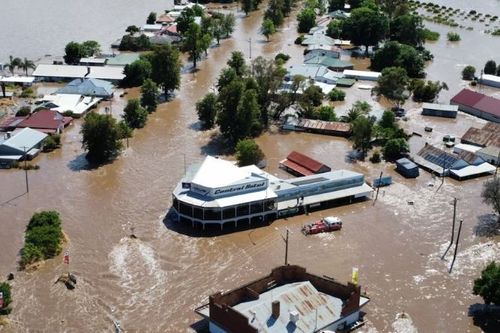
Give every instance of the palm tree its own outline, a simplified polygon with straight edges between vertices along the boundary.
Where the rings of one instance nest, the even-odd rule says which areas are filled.
[[[13,75],[14,73],[15,68],[20,66],[21,62],[21,59],[17,57],[15,59],[12,55],[10,56],[9,57],[9,61],[6,65],[6,66]]]
[[[26,58],[24,58],[24,60],[20,62],[19,67],[25,71],[26,76],[28,76],[28,69],[35,69],[36,67],[33,61],[30,60]]]

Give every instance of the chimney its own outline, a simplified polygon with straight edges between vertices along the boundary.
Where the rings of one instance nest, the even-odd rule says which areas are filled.
[[[276,300],[272,302],[272,317],[276,319],[278,319],[280,315],[280,302]]]

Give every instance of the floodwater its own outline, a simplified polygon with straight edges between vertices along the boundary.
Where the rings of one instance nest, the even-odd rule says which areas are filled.
[[[220,150],[212,141],[212,133],[199,130],[194,104],[211,88],[232,50],[241,50],[246,56],[250,56],[248,38],[252,37],[252,56],[263,55],[270,57],[283,50],[292,56],[291,63],[302,60],[302,48],[293,44],[296,34],[293,19],[268,44],[258,31],[261,22],[260,13],[254,13],[248,18],[237,12],[237,28],[232,38],[211,49],[207,60],[199,62],[199,72],[183,74],[182,88],[174,100],[160,106],[157,112],[151,115],[145,128],[138,130],[119,159],[96,169],[87,168],[81,147],[78,121],[64,132],[62,149],[38,157],[35,161],[41,169],[29,172],[30,192],[25,194],[24,172],[4,169],[0,174],[0,215],[2,223],[0,237],[0,277],[14,271],[13,311],[9,318],[12,322],[0,332],[48,332],[111,331],[116,319],[126,332],[187,332],[198,319],[192,310],[207,301],[207,296],[219,290],[227,290],[266,273],[284,261],[284,245],[280,238],[287,227],[291,231],[289,262],[307,267],[310,271],[348,281],[353,265],[360,269],[360,283],[373,301],[365,308],[368,324],[360,332],[461,332],[480,332],[467,315],[467,307],[482,300],[471,294],[472,281],[490,260],[500,260],[499,237],[488,236],[492,223],[491,209],[480,202],[480,191],[484,178],[460,182],[448,179],[435,179],[423,170],[417,180],[406,180],[394,172],[391,164],[351,163],[346,156],[351,143],[343,139],[317,135],[271,131],[256,139],[269,160],[268,172],[289,178],[276,164],[292,150],[303,151],[336,169],[347,168],[364,173],[370,181],[382,172],[393,176],[395,184],[381,190],[377,202],[367,201],[277,221],[269,226],[212,237],[191,237],[165,218],[171,204],[171,192],[184,172],[184,156],[188,164],[201,161],[206,154],[218,154]],[[71,256],[69,268],[78,278],[76,290],[68,291],[62,284],[53,284],[59,274],[67,270],[60,257],[46,262],[36,272],[15,272],[18,252],[23,247],[23,231],[32,213],[43,209],[54,209],[60,211],[69,241],[65,248]],[[456,46],[449,46],[444,37],[430,47],[437,59],[429,67],[429,77],[446,81],[451,89],[440,97],[445,101],[463,85],[459,73],[465,56],[459,53],[471,50],[468,40],[489,44],[488,49],[476,48],[470,60],[484,63],[493,51],[500,55],[500,45],[491,43],[491,37],[475,31]],[[433,126],[433,132],[411,142],[412,147],[428,142],[439,142],[443,134],[462,135],[470,125],[481,126],[486,122],[461,114],[456,120],[428,119],[420,115],[415,104],[408,102],[409,120],[403,125],[413,131],[422,132],[424,124]],[[344,228],[338,233],[305,237],[298,231],[305,222],[325,215],[339,215],[344,221]],[[449,241],[451,225],[453,196],[458,198],[457,218],[464,221],[459,252],[453,272],[448,274],[451,255],[439,260]],[[378,105],[368,92],[354,87],[347,90],[347,101],[338,105],[337,110],[344,110],[358,98]],[[117,93],[113,103],[112,113],[117,117],[126,102]],[[396,315],[404,310],[413,320],[396,320]],[[432,26],[445,37],[447,28]],[[130,90],[128,97],[137,96],[137,90]],[[128,238],[133,231],[138,239]]]

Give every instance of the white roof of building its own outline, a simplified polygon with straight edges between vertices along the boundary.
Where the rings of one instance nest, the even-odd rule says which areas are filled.
[[[120,66],[92,66],[88,67],[84,66],[66,65],[39,64],[33,73],[33,76],[38,77],[70,78],[94,78],[106,80],[122,80],[125,76],[123,72],[124,67]],[[90,74],[86,74],[90,68]]]
[[[146,24],[142,26],[142,30],[153,31],[158,31],[162,29],[163,27],[163,25],[161,24]]]
[[[422,106],[423,109],[437,110],[444,111],[458,111],[458,105],[451,105],[432,103],[423,103]]]
[[[68,111],[72,112],[79,115],[86,113],[87,111],[101,100],[101,98],[86,96],[75,94],[53,94],[49,95],[46,95],[39,100],[44,104],[49,103],[55,105],[50,107],[49,106],[50,110],[57,111],[61,113]]]
[[[458,170],[454,169],[450,169],[450,172],[460,178],[471,176],[478,175],[486,173],[491,173],[495,172],[496,168],[496,167],[486,162],[479,165],[470,165],[466,167],[462,168]]]
[[[38,144],[47,137],[47,134],[30,128],[29,127],[13,133],[11,137],[4,140],[0,140],[0,145],[9,147],[19,152],[19,153],[23,153],[25,148],[27,152],[28,151]]]
[[[80,59],[80,63],[88,63],[101,64],[105,64],[107,60],[107,58],[101,58],[89,57],[85,57]]]
[[[250,172],[238,167],[234,164],[232,162],[221,159],[215,158],[211,156],[207,156],[194,176],[191,182],[208,188],[221,187],[233,184],[246,178],[251,176]]]
[[[500,76],[493,75],[489,74],[483,74],[481,78],[480,77],[480,81],[487,81],[500,83]]]
[[[462,151],[466,151],[474,153],[481,149],[481,147],[475,145],[465,144],[460,143],[455,145],[453,150],[455,153],[459,153]]]
[[[344,76],[349,77],[362,77],[377,78],[382,74],[379,72],[368,71],[350,70],[344,70],[343,72]]]
[[[31,83],[33,82],[35,78],[32,76],[10,76],[6,77],[0,77],[0,82],[9,83]]]

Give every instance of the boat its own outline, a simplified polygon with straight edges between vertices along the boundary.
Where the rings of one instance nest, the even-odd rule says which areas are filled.
[[[329,216],[303,226],[302,231],[305,235],[317,234],[318,233],[329,232],[339,230],[342,228],[342,222],[340,218],[332,216]]]

